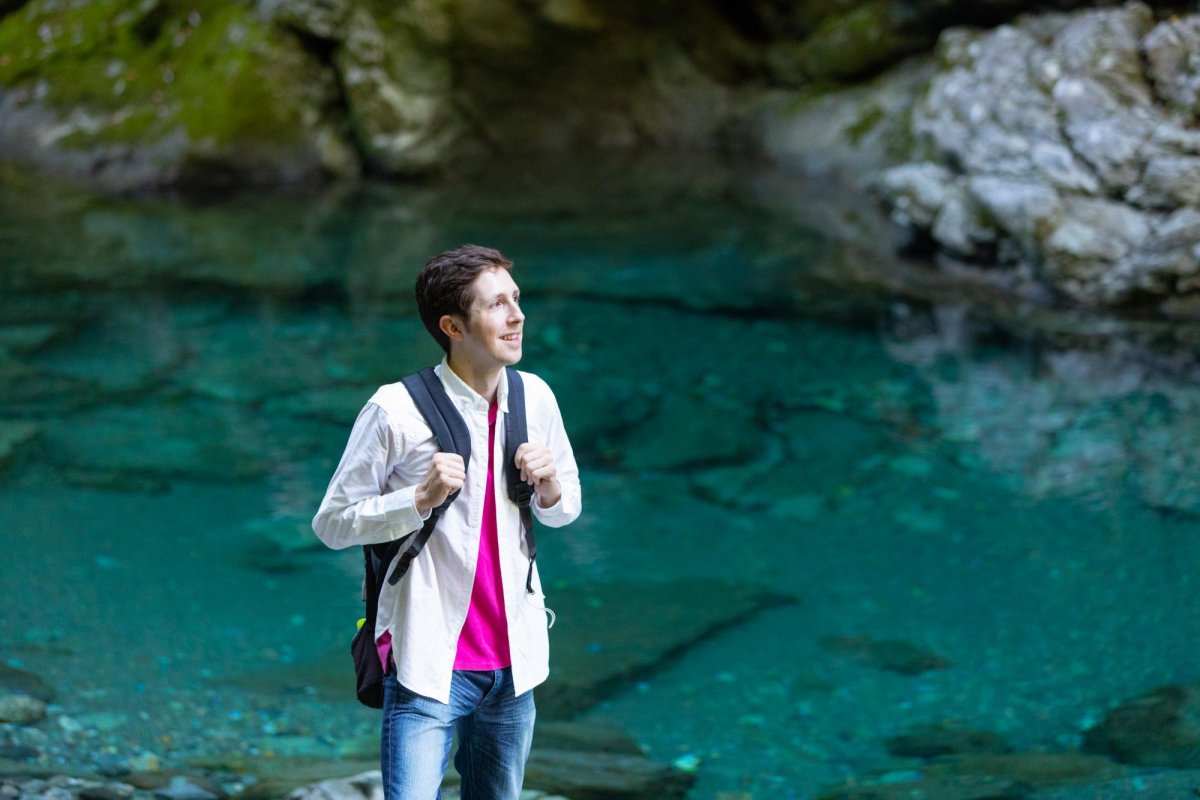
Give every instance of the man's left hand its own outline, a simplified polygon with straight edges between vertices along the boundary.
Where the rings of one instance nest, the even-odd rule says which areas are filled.
[[[516,450],[515,463],[520,470],[522,479],[534,487],[540,507],[547,508],[553,506],[557,503],[561,495],[561,487],[556,476],[556,466],[552,455],[548,448],[527,441]]]

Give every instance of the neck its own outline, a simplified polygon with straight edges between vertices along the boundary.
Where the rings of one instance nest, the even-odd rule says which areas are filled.
[[[496,403],[498,387],[503,366],[484,369],[480,368],[458,353],[453,352],[448,356],[447,363],[451,370],[465,383],[489,403]]]

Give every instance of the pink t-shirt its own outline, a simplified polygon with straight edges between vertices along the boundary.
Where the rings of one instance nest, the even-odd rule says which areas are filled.
[[[493,403],[488,412],[489,431],[487,483],[489,489],[485,496],[478,561],[468,614],[460,634],[453,669],[466,670],[494,670],[512,665],[500,567],[494,479],[494,458],[493,453],[498,406]],[[385,672],[388,666],[391,650],[391,635],[387,631],[377,641],[377,650]]]
[[[489,431],[487,485],[489,489],[485,494],[479,553],[470,606],[459,639],[453,668],[463,670],[492,670],[512,666],[500,565],[493,452],[498,412],[497,405],[493,403],[488,412]]]

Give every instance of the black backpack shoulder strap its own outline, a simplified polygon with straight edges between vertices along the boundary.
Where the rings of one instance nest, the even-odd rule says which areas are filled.
[[[469,464],[471,449],[470,434],[465,422],[449,397],[433,368],[428,367],[402,379],[418,410],[432,430],[441,451],[456,453],[463,457],[464,467]],[[457,491],[448,496],[443,503],[431,511],[430,515],[400,556],[400,561],[388,579],[389,585],[395,585],[407,571],[411,563],[419,554],[432,534],[440,515],[458,495]]]
[[[509,498],[519,507],[522,526],[530,561],[530,565],[527,575],[527,592],[533,594],[532,573],[536,550],[532,514],[530,506],[533,499],[533,488],[521,478],[520,472],[515,463],[515,454],[520,445],[528,441],[527,414],[523,382],[517,370],[511,367],[506,367],[508,386],[507,401],[508,411],[505,415],[505,475]]]

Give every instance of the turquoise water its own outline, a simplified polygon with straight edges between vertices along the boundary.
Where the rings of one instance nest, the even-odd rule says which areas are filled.
[[[787,216],[759,181],[706,163],[526,172],[434,187],[180,200],[100,199],[8,174],[0,186],[0,524],[6,548],[0,572],[0,655],[12,666],[44,675],[59,693],[50,718],[31,731],[4,730],[0,748],[32,747],[38,764],[84,769],[228,764],[242,758],[369,756],[377,716],[342,698],[272,681],[342,657],[349,622],[359,615],[357,553],[324,551],[307,528],[357,411],[375,388],[439,356],[413,314],[412,279],[427,256],[468,240],[497,246],[514,259],[528,320],[524,366],[554,386],[583,470],[585,513],[574,526],[539,537],[539,565],[552,589],[622,580],[664,586],[685,578],[718,578],[795,597],[697,643],[582,715],[622,726],[656,758],[696,769],[695,796],[805,797],[842,782],[914,767],[887,754],[885,740],[915,724],[944,722],[994,731],[1019,750],[1071,750],[1109,705],[1163,683],[1196,680],[1199,625],[1192,575],[1200,547],[1196,485],[1200,400],[1190,362],[1116,335],[1076,348],[953,298],[936,305],[837,281],[845,255],[815,222]],[[832,637],[902,641],[942,658],[945,667],[911,675],[880,668],[833,644]],[[625,611],[628,626],[654,617],[649,604]]]

